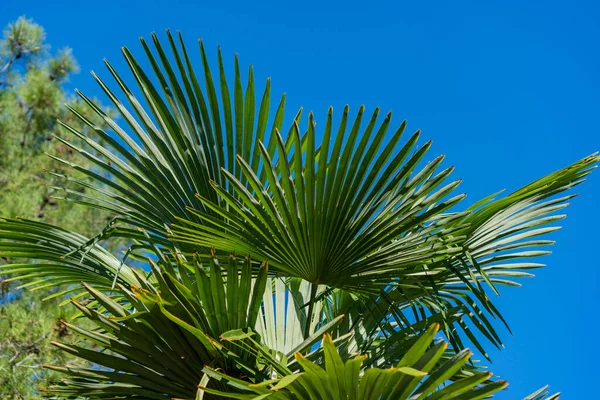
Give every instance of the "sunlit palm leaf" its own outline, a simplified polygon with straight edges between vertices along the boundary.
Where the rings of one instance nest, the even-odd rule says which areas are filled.
[[[551,395],[549,390],[549,386],[547,385],[538,390],[530,395],[524,398],[523,400],[558,400],[560,396],[560,393],[553,394]]]
[[[459,353],[450,359],[439,364],[447,346],[444,342],[432,343],[438,326],[433,324],[413,345],[393,368],[388,369],[370,368],[363,371],[364,355],[345,361],[338,353],[330,337],[326,335],[323,340],[325,369],[310,361],[300,354],[296,353],[296,359],[304,371],[259,385],[250,385],[233,379],[210,368],[205,369],[206,374],[214,379],[225,380],[231,385],[246,392],[232,394],[202,386],[199,391],[220,395],[224,398],[251,399],[329,399],[333,400],[350,399],[383,399],[392,400],[415,399],[484,399],[507,386],[505,381],[490,381],[492,373],[482,372],[452,380],[462,369],[472,354],[467,350]],[[270,388],[270,393],[263,393],[266,387]]]
[[[116,93],[94,73],[96,80],[116,109],[123,122],[118,122],[106,114],[82,93],[81,97],[106,123],[110,130],[106,131],[71,108],[72,112],[96,133],[99,140],[88,137],[62,122],[64,128],[84,142],[89,148],[81,148],[63,139],[58,138],[88,159],[94,167],[88,168],[64,161],[90,180],[84,180],[67,177],[71,181],[98,191],[103,197],[84,200],[73,197],[73,201],[99,207],[114,213],[125,226],[129,224],[143,229],[156,238],[163,238],[176,215],[195,221],[201,221],[185,208],[191,206],[210,213],[194,195],[199,194],[217,203],[222,202],[209,184],[210,179],[224,184],[220,171],[224,167],[244,181],[244,177],[234,163],[236,153],[242,155],[255,169],[259,165],[258,150],[255,143],[259,140],[268,141],[272,131],[280,129],[283,120],[285,100],[283,96],[273,118],[271,127],[267,126],[270,115],[270,84],[268,80],[262,97],[255,98],[253,71],[249,70],[247,88],[243,89],[239,64],[236,56],[232,96],[227,82],[225,69],[220,51],[218,55],[219,84],[214,82],[205,49],[200,41],[202,68],[199,77],[194,70],[188,52],[180,35],[176,39],[167,31],[170,54],[161,45],[156,35],[152,34],[153,52],[145,40],[141,40],[152,74],[146,71],[127,48],[123,48],[124,57],[135,81],[135,87],[131,88],[107,61],[107,67],[121,93]],[[117,228],[106,231],[103,236],[117,235],[129,237],[137,235],[135,231]]]
[[[298,279],[287,280],[280,278],[269,278],[263,300],[264,307],[261,308],[256,330],[262,337],[264,343],[268,346],[291,356],[294,350],[304,342],[303,332],[307,331],[312,334],[323,321],[322,304],[317,303],[311,317],[310,325],[307,329],[307,305],[310,299],[310,285],[305,281]],[[339,314],[328,320],[334,321]]]
[[[277,133],[277,162],[273,160],[266,148],[260,143],[265,173],[265,179],[242,157],[237,158],[250,189],[246,189],[245,183],[227,171],[223,172],[238,198],[231,195],[224,186],[214,183],[216,190],[228,205],[228,209],[223,209],[206,197],[200,196],[204,204],[223,218],[216,218],[209,214],[193,211],[206,225],[184,220],[174,228],[176,240],[201,247],[206,246],[233,250],[269,261],[273,268],[289,276],[299,277],[315,285],[324,284],[331,286],[372,291],[388,285],[391,280],[421,270],[423,265],[438,260],[447,259],[454,249],[448,245],[461,237],[451,238],[444,225],[462,216],[441,214],[464,197],[460,195],[445,199],[459,183],[442,184],[453,168],[434,174],[443,157],[414,172],[429,147],[429,142],[416,151],[415,147],[419,132],[415,133],[402,148],[396,147],[406,124],[401,125],[382,149],[391,114],[376,129],[377,109],[364,130],[360,127],[364,110],[361,108],[347,133],[348,109],[344,110],[331,155],[328,151],[332,128],[332,112],[328,114],[322,147],[316,159],[314,122],[311,115],[303,146],[298,125],[294,123],[290,132],[293,151],[289,157],[283,138]],[[402,286],[404,281],[400,278],[395,284]]]

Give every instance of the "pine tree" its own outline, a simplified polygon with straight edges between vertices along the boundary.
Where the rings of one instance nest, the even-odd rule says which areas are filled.
[[[67,196],[84,199],[85,193],[80,187],[70,192],[55,187],[64,187],[64,178],[60,175],[65,164],[46,155],[52,154],[65,161],[86,165],[85,160],[70,147],[55,138],[54,134],[60,131],[60,135],[78,145],[78,140],[57,125],[57,119],[77,125],[74,115],[64,108],[65,101],[81,112],[84,117],[103,125],[81,102],[70,97],[65,90],[65,83],[79,68],[70,48],[52,51],[47,43],[43,27],[22,16],[6,27],[0,46],[0,208],[4,217],[15,218],[19,217],[48,222],[86,234],[95,233],[105,225],[110,216],[101,211],[81,207],[71,202],[62,202],[58,198]],[[0,275],[2,294],[0,301],[0,399],[20,399],[39,398],[39,389],[55,379],[55,373],[41,368],[44,362],[66,362],[69,358],[48,344],[58,338],[69,340],[70,333],[59,323],[60,319],[69,317],[58,305],[61,299],[41,300],[57,291],[38,291],[31,293],[19,289],[19,282],[11,282],[10,277]],[[81,129],[90,134],[85,128],[81,123]],[[0,263],[11,261],[3,258]],[[53,175],[46,171],[57,171]]]

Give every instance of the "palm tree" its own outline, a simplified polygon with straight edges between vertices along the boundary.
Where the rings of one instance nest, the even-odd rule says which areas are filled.
[[[92,74],[121,116],[118,123],[82,93],[78,94],[111,130],[107,132],[74,109],[70,111],[96,134],[88,137],[62,121],[61,126],[86,144],[84,148],[56,137],[94,165],[89,168],[49,155],[74,171],[64,179],[96,192],[95,197],[65,189],[65,200],[108,211],[116,217],[92,239],[55,226],[22,219],[0,219],[0,252],[4,258],[26,260],[0,266],[31,290],[53,286],[69,287],[54,294],[76,307],[76,315],[63,325],[89,341],[91,348],[56,343],[62,350],[92,362],[98,367],[46,366],[70,376],[47,391],[58,398],[299,399],[407,399],[486,398],[507,385],[470,358],[469,344],[487,359],[486,347],[503,345],[493,320],[505,320],[487,295],[544,265],[529,260],[546,254],[551,241],[542,238],[553,230],[573,194],[567,193],[591,172],[599,158],[596,153],[505,196],[498,193],[462,208],[464,194],[455,194],[460,181],[448,181],[452,168],[440,169],[443,157],[429,158],[430,141],[419,146],[420,132],[405,135],[406,121],[393,128],[391,112],[380,121],[378,108],[369,117],[362,106],[354,117],[347,106],[336,124],[330,108],[322,132],[318,132],[313,115],[297,111],[284,135],[285,95],[272,113],[269,79],[258,99],[251,66],[244,89],[237,55],[231,91],[220,50],[218,54],[218,85],[213,78],[205,49],[200,41],[202,75],[196,75],[182,38],[167,32],[169,54],[153,34],[152,47],[142,39],[149,69],[143,68],[126,47],[122,51],[137,86],[131,88],[107,61],[118,95],[99,76]],[[110,253],[101,244],[113,240],[129,243],[122,258]],[[528,399],[555,398],[544,387]]]

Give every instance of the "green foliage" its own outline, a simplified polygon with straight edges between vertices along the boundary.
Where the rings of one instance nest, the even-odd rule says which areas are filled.
[[[66,326],[102,351],[60,342],[54,343],[65,352],[94,364],[95,368],[52,365],[47,368],[70,375],[48,391],[59,398],[266,398],[484,398],[505,386],[475,363],[467,363],[471,344],[487,358],[486,347],[503,345],[494,318],[506,323],[489,296],[543,265],[529,261],[548,252],[539,248],[553,244],[543,236],[555,230],[571,194],[563,195],[589,175],[599,159],[596,153],[507,195],[482,199],[473,206],[460,208],[463,194],[452,194],[460,181],[443,184],[453,169],[438,170],[442,157],[423,165],[430,143],[418,146],[418,131],[402,143],[405,121],[388,137],[391,113],[379,123],[377,109],[363,127],[363,107],[352,120],[347,107],[335,129],[331,109],[324,125],[323,140],[319,143],[312,114],[303,121],[301,109],[292,120],[287,135],[283,135],[285,96],[270,115],[270,82],[257,102],[252,68],[245,91],[236,56],[232,92],[219,51],[217,85],[201,42],[202,73],[196,75],[182,39],[167,33],[170,55],[153,34],[152,47],[142,38],[142,46],[152,70],[145,71],[127,48],[122,51],[136,83],[134,89],[107,63],[119,93],[94,76],[122,119],[122,125],[83,94],[61,121],[63,136],[58,139],[68,153],[54,152],[54,177],[64,177],[69,201],[117,216],[92,236],[77,227],[62,228],[26,219],[0,218],[0,253],[12,260],[0,268],[36,289],[85,282],[56,294],[71,297],[81,319]],[[101,246],[102,240],[126,239],[132,243],[123,259]],[[61,60],[47,65],[55,71],[70,64]],[[146,260],[146,269],[135,269],[133,261]],[[439,328],[448,343],[433,339]],[[547,395],[544,388],[529,397],[539,399]],[[93,329],[79,325],[82,320],[94,324]],[[69,157],[83,156],[85,163]]]
[[[126,288],[120,285],[114,290],[119,296],[111,298],[89,286],[83,285],[95,301],[86,306],[74,301],[73,304],[99,329],[85,330],[73,325],[67,325],[82,336],[100,346],[105,352],[99,353],[63,343],[55,344],[67,352],[112,370],[100,371],[88,368],[79,369],[50,366],[54,370],[68,372],[71,376],[98,380],[98,384],[90,387],[81,386],[77,379],[66,381],[50,389],[50,393],[57,393],[68,398],[80,396],[142,396],[148,398],[162,398],[166,395],[179,398],[191,398],[195,396],[196,386],[203,374],[202,370],[206,364],[235,374],[243,364],[245,375],[254,375],[257,380],[266,376],[257,365],[257,358],[218,340],[226,329],[239,329],[255,324],[266,280],[266,265],[254,285],[247,277],[251,271],[250,259],[238,264],[232,257],[226,270],[232,273],[224,283],[225,271],[213,257],[205,265],[197,259],[192,265],[182,264],[178,267],[165,260],[160,268],[154,261],[149,264],[157,282],[140,279],[141,287]],[[121,305],[121,298],[126,301],[126,306]],[[233,314],[234,307],[240,311]]]
[[[311,346],[319,341],[322,331],[331,331],[337,324],[328,324],[291,352],[294,358],[263,345],[261,337],[251,329],[259,315],[259,306],[264,295],[272,296],[272,289],[267,287],[267,267],[263,263],[255,280],[246,279],[252,267],[249,258],[238,264],[236,258],[229,256],[226,267],[221,267],[218,259],[211,256],[206,264],[197,259],[190,264],[180,261],[176,266],[164,258],[160,264],[149,262],[156,282],[141,281],[142,288],[118,286],[112,298],[85,284],[85,289],[95,301],[86,306],[72,301],[82,314],[96,325],[96,329],[85,329],[68,323],[64,326],[101,348],[102,352],[90,351],[80,346],[61,343],[54,343],[59,349],[105,368],[47,366],[52,370],[69,374],[72,378],[50,388],[48,393],[68,398],[88,397],[99,398],[113,396],[155,398],[173,397],[191,399],[197,397],[196,386],[201,383],[201,394],[207,398],[254,398],[256,395],[242,394],[244,390],[266,397],[298,399],[335,398],[364,398],[367,393],[374,398],[406,399],[414,395],[426,396],[436,391],[441,384],[454,380],[453,384],[438,393],[438,398],[464,393],[478,393],[482,398],[503,388],[507,383],[489,381],[493,374],[464,368],[471,354],[467,349],[449,358],[446,355],[447,343],[433,341],[439,325],[433,325],[419,337],[408,337],[397,343],[405,350],[393,369],[368,368],[363,362],[367,356],[351,356],[344,362],[330,335],[326,334],[318,351],[309,353]],[[325,370],[318,366],[324,362]],[[85,379],[90,385],[81,384]]]
[[[540,389],[526,397],[524,400],[555,400],[559,399],[560,393],[552,394],[550,394],[549,388],[548,384]]]
[[[95,232],[106,224],[108,214],[97,210],[85,209],[72,203],[56,201],[69,188],[61,174],[60,165],[46,156],[45,152],[56,153],[69,160],[85,160],[53,137],[58,128],[55,120],[59,117],[78,124],[64,109],[63,102],[74,100],[65,92],[64,84],[79,68],[69,48],[53,53],[49,53],[43,28],[28,19],[22,17],[6,27],[0,46],[0,208],[3,216],[31,218],[52,223],[89,234]],[[58,352],[48,343],[68,331],[58,327],[57,322],[64,312],[57,307],[57,299],[40,302],[42,298],[50,296],[58,297],[57,292],[44,288],[37,292],[29,293],[19,290],[20,276],[0,275],[1,288],[9,291],[0,304],[2,318],[0,332],[2,343],[0,347],[0,399],[39,398],[39,387],[46,387],[57,375],[41,368],[44,362],[63,363],[72,358]],[[11,263],[10,255],[4,254],[0,264]],[[74,101],[73,107],[83,109],[80,101]],[[94,115],[84,110],[84,114],[94,120]],[[85,195],[85,190],[78,189],[77,196]],[[56,175],[49,175],[48,170],[54,170]],[[62,286],[71,282],[63,281]],[[78,139],[69,136],[74,142]]]
[[[44,46],[45,32],[41,26],[24,17],[20,17],[16,22],[9,23],[3,32],[3,38],[0,49],[0,55],[3,59],[5,63],[0,71],[3,74],[10,74],[10,69],[14,62],[22,58],[29,58],[37,56]]]
[[[5,290],[0,309],[0,399],[32,399],[39,398],[41,391],[59,378],[58,374],[53,371],[42,368],[44,363],[61,364],[69,362],[81,365],[86,363],[74,360],[66,353],[62,352],[50,345],[50,341],[59,340],[69,343],[78,343],[80,339],[72,335],[71,331],[61,324],[60,320],[68,317],[66,308],[59,308],[57,300],[41,301],[41,295],[33,293],[26,293],[17,301],[10,301],[6,302],[8,294]]]
[[[370,368],[365,371],[361,367],[366,356],[360,356],[344,361],[338,352],[330,336],[326,334],[322,342],[324,357],[324,368],[309,360],[300,353],[295,353],[295,359],[301,367],[302,372],[269,381],[259,385],[248,384],[244,385],[211,368],[204,369],[208,376],[226,381],[233,386],[242,387],[247,392],[252,392],[256,394],[234,395],[202,386],[198,389],[200,394],[208,393],[217,394],[225,398],[252,399],[318,399],[331,400],[380,399],[384,400],[431,399],[481,399],[486,398],[507,386],[505,381],[489,381],[493,374],[488,372],[470,373],[466,376],[460,376],[461,370],[471,357],[471,351],[463,350],[450,359],[442,360],[447,344],[442,341],[433,341],[439,325],[432,325],[414,344],[407,349],[403,358],[391,369]]]
[[[64,192],[55,187],[66,187],[59,164],[50,160],[44,153],[48,152],[73,162],[79,160],[85,161],[66,145],[52,138],[59,131],[56,122],[57,118],[66,119],[90,136],[91,132],[66,112],[62,103],[74,101],[65,93],[63,85],[78,68],[70,49],[64,49],[55,54],[50,54],[46,51],[45,34],[42,27],[23,17],[5,28],[4,37],[0,44],[0,149],[0,208],[4,217],[16,217],[37,218],[90,235],[106,224],[107,215],[95,210],[85,209],[66,202],[58,203],[55,197],[62,197]],[[86,111],[79,100],[74,102],[73,107],[83,111],[91,120],[99,120],[91,113]],[[77,144],[77,139],[65,132],[64,134]],[[48,175],[49,170],[53,171],[58,175]]]

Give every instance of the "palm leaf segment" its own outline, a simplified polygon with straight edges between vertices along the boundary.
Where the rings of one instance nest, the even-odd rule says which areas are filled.
[[[316,336],[312,333],[326,329],[330,329],[341,322],[339,318],[343,313],[328,316],[324,315],[324,303],[318,301],[315,305],[311,316],[307,315],[308,308],[306,306],[310,301],[311,288],[307,282],[299,279],[288,279],[269,277],[267,281],[267,289],[264,294],[263,305],[260,310],[256,328],[257,333],[261,335],[263,343],[272,349],[278,350],[289,356],[293,355],[294,349],[315,343],[306,344],[304,333],[308,331],[313,339]]]
[[[54,293],[51,297],[58,297],[71,292],[80,291],[79,283],[85,281],[104,291],[108,291],[118,283],[127,286],[142,286],[147,279],[146,274],[124,264],[106,249],[98,245],[88,246],[85,253],[81,254],[76,251],[88,242],[88,238],[74,232],[44,223],[21,219],[0,219],[0,253],[3,258],[12,262],[0,265],[0,273],[13,276],[5,281],[26,281],[20,288],[43,289],[76,284],[76,287]],[[17,259],[25,259],[25,262],[15,263]]]
[[[540,389],[523,399],[526,400],[558,400],[560,396],[560,393],[550,394],[549,388],[548,384]]]

